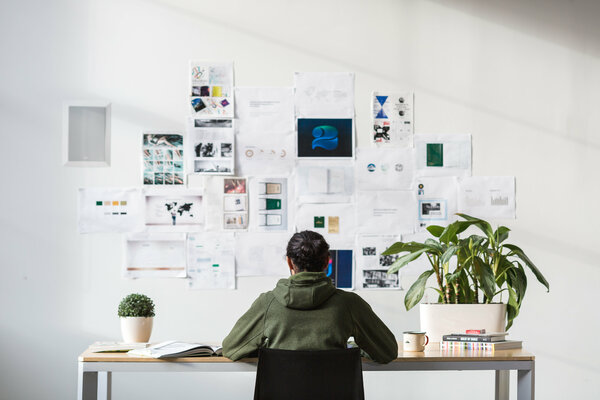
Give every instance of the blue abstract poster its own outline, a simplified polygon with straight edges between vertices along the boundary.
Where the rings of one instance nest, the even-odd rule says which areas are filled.
[[[312,157],[317,158],[328,157],[349,158],[353,157],[354,144],[353,139],[353,122],[351,118],[345,119],[320,119],[298,118],[298,136],[297,141],[298,157]]]

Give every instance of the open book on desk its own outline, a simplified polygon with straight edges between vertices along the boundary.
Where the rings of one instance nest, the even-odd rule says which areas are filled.
[[[222,346],[217,346],[175,341],[167,341],[145,348],[132,350],[128,352],[128,354],[145,357],[162,358],[198,357],[203,356],[222,356]]]

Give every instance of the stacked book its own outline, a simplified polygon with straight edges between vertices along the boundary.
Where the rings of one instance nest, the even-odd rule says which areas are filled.
[[[507,332],[494,332],[486,333],[485,330],[469,330],[464,333],[456,333],[443,335],[440,345],[441,350],[464,350],[489,351],[515,349],[522,348],[522,341],[514,340],[506,340]]]

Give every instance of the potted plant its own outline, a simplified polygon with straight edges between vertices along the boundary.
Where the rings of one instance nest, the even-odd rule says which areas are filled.
[[[452,223],[445,227],[432,225],[426,228],[433,237],[422,242],[396,242],[382,254],[387,255],[403,253],[389,268],[388,273],[394,273],[404,266],[425,254],[432,268],[421,274],[406,293],[404,303],[408,311],[422,300],[429,278],[434,275],[437,287],[432,288],[438,293],[438,304],[420,304],[421,330],[427,331],[431,341],[440,341],[442,335],[474,328],[483,328],[489,331],[502,331],[509,329],[519,312],[527,286],[526,266],[549,291],[549,285],[541,272],[519,247],[505,242],[508,237],[510,229],[502,225],[494,231],[487,221],[464,214],[456,214],[464,219]],[[471,226],[478,228],[484,235],[474,234],[462,239],[459,235]],[[508,298],[506,303],[501,303],[505,292]]]
[[[154,309],[154,303],[150,298],[142,294],[133,293],[123,298],[118,307],[118,316],[120,317],[123,340],[125,343],[148,342],[151,335],[153,325]]]

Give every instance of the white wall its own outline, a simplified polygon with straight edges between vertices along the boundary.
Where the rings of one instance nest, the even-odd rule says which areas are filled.
[[[600,196],[600,112],[600,37],[598,1],[482,1],[474,0],[420,1],[321,1],[66,0],[3,0],[0,4],[0,128],[3,147],[0,164],[4,177],[0,199],[0,399],[67,399],[76,396],[76,357],[91,341],[119,339],[116,308],[120,298],[131,291],[148,293],[158,305],[153,339],[220,340],[259,292],[269,290],[275,282],[270,278],[239,279],[237,291],[187,292],[181,280],[124,280],[120,278],[121,236],[77,234],[76,189],[82,186],[134,186],[139,184],[139,142],[142,129],[183,129],[186,111],[188,59],[234,60],[237,86],[291,86],[293,71],[356,71],[356,101],[359,144],[365,145],[369,126],[369,95],[372,90],[416,90],[416,132],[467,132],[473,135],[473,175],[517,175],[518,220],[509,222],[513,241],[520,243],[546,275],[552,289],[548,294],[532,278],[522,311],[510,335],[525,340],[526,348],[536,354],[536,389],[539,399],[600,398],[597,336],[600,326],[597,299],[600,277],[597,200]],[[111,168],[83,169],[61,167],[61,107],[64,99],[109,99],[113,105],[113,160]],[[492,399],[492,372],[365,374],[368,399],[387,399],[399,392],[405,398]],[[188,398],[207,387],[208,398],[252,398],[253,374],[231,376],[114,374],[114,399]],[[403,293],[361,292],[396,334],[418,326],[418,311],[405,312],[402,305]]]

